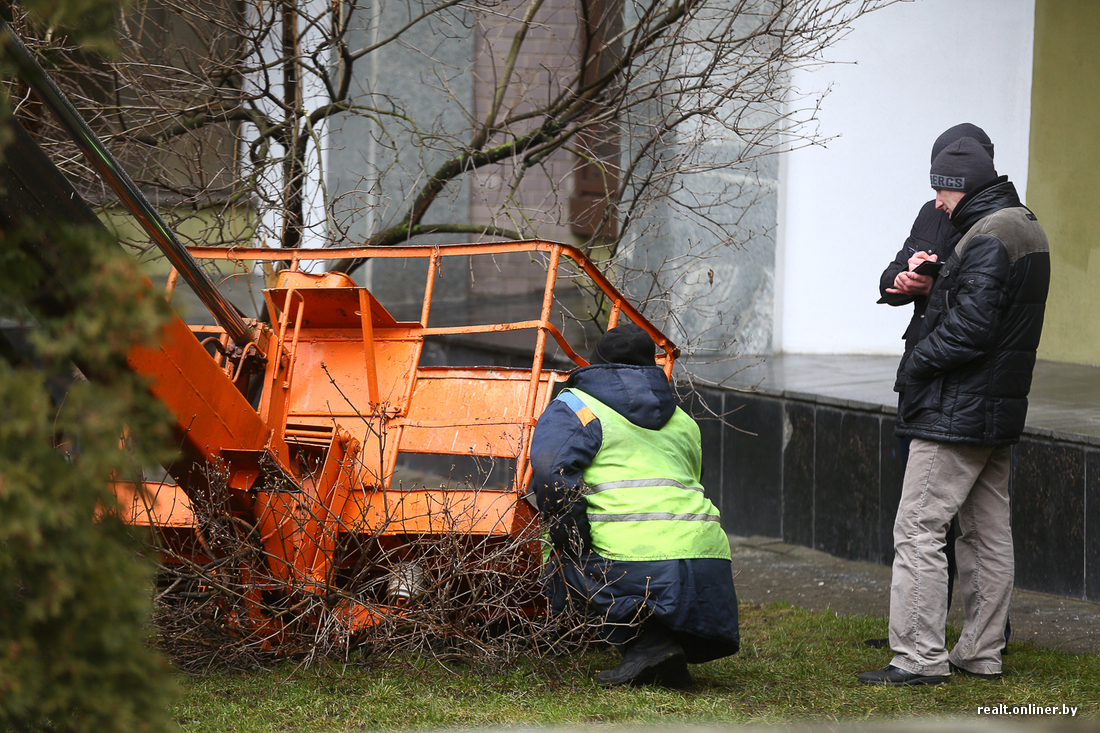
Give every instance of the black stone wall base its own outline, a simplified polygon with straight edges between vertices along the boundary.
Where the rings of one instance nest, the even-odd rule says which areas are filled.
[[[840,557],[889,565],[893,559],[892,529],[904,473],[903,447],[894,433],[894,408],[793,393],[771,394],[682,386],[682,405],[700,424],[703,450],[703,482],[708,496],[721,511],[724,530],[736,535],[780,537],[786,542],[811,547]],[[1017,587],[1100,602],[1100,440],[1030,429],[1012,450],[1010,479]],[[425,350],[424,363],[528,366],[531,356],[473,344],[443,341]]]
[[[834,401],[812,396],[798,397],[704,389],[697,389],[685,405],[702,427],[704,452],[704,486],[722,513],[724,529],[733,534],[771,536],[847,558],[889,565],[893,559],[892,529],[904,474],[903,447],[894,433],[894,410],[877,405]],[[1100,602],[1100,446],[1092,438],[1029,430],[1011,452],[1011,490],[1017,588]]]

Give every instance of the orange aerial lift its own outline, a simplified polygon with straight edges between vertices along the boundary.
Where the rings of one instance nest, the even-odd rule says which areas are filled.
[[[124,521],[155,532],[164,563],[232,570],[242,590],[228,624],[278,643],[291,606],[321,607],[353,633],[416,603],[418,586],[427,582],[420,556],[438,537],[466,538],[473,544],[504,542],[520,548],[521,571],[535,573],[540,558],[536,513],[528,496],[528,450],[534,424],[567,372],[544,363],[552,343],[577,366],[587,364],[551,320],[560,273],[588,278],[609,303],[608,326],[625,316],[650,332],[660,349],[659,361],[669,375],[678,349],[650,324],[576,247],[546,241],[309,250],[184,248],[32,57],[26,54],[20,72],[174,265],[168,289],[182,276],[218,321],[216,326],[190,326],[176,316],[165,326],[159,346],[133,348],[127,362],[172,413],[181,452],[162,481],[114,485]],[[430,326],[436,274],[450,257],[510,256],[520,252],[546,266],[541,305],[537,318],[462,325]],[[425,260],[427,264],[419,319],[399,321],[372,293],[341,272],[309,273],[302,266],[348,258]],[[434,367],[421,363],[426,338],[515,332],[533,335],[528,367]],[[198,263],[204,260],[226,260],[245,273],[264,263],[283,263],[273,287],[263,291],[266,319],[246,319],[214,286]],[[424,455],[483,461],[507,467],[504,481],[488,482],[478,475],[417,476],[401,470],[402,461]],[[52,165],[23,132],[27,169]],[[253,552],[231,551],[218,539],[218,530],[232,535]],[[21,44],[5,26],[4,46],[18,58]]]
[[[276,579],[286,592],[323,595],[340,586],[342,612],[352,629],[377,622],[380,607],[401,602],[416,590],[406,581],[418,575],[416,560],[407,555],[431,546],[433,536],[454,535],[528,543],[532,573],[539,557],[534,509],[527,499],[527,453],[534,422],[568,372],[549,368],[542,362],[550,339],[577,365],[586,364],[551,321],[555,286],[563,263],[588,276],[611,301],[611,324],[623,314],[647,328],[663,348],[662,364],[670,371],[676,349],[624,300],[581,252],[565,244],[529,241],[379,249],[347,248],[290,252],[272,249],[191,248],[195,257],[237,261],[291,261],[264,295],[271,327],[253,321],[257,337],[239,350],[221,327],[175,327],[160,349],[136,349],[129,359],[133,369],[152,378],[151,389],[171,410],[204,466],[216,466],[225,477],[230,503],[243,526],[256,529],[266,563],[264,576]],[[455,326],[429,327],[435,274],[445,258],[519,253],[545,256],[548,270],[538,319]],[[173,551],[179,562],[209,562],[192,498],[206,491],[209,476],[176,470],[176,482],[119,488],[127,522],[151,527],[185,529]],[[364,257],[429,260],[420,319],[400,322],[369,292],[341,273],[309,274],[298,268],[303,261]],[[530,367],[436,367],[420,365],[426,337],[528,330],[535,335]],[[400,457],[422,454],[478,459],[514,467],[503,484],[489,485],[475,477],[453,476],[395,484]],[[251,356],[265,364],[256,410],[246,400],[239,372]],[[388,590],[364,602],[354,588],[341,588],[341,578]],[[213,360],[201,343],[217,343]],[[376,551],[379,557],[363,559],[363,551]],[[270,621],[257,611],[256,624]]]

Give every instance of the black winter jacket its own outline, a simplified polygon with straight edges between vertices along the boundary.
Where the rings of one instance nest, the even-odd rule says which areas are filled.
[[[994,447],[1017,443],[1023,430],[1032,375],[1043,322],[1050,272],[1048,241],[1034,214],[1021,204],[1013,184],[1004,175],[987,186],[970,193],[959,202],[952,215],[952,223],[964,233],[930,292],[919,339],[903,366],[908,379],[899,416],[897,434],[905,436]]]
[[[919,337],[927,302],[927,296],[921,295],[917,296],[887,293],[899,273],[908,270],[908,261],[918,250],[937,255],[938,262],[945,262],[962,235],[953,225],[946,213],[935,208],[935,201],[931,200],[923,205],[913,223],[910,234],[895,258],[880,276],[880,302],[895,306],[913,304],[913,315],[902,337],[905,341],[904,354],[898,367],[894,391],[903,393],[906,380],[904,363]]]

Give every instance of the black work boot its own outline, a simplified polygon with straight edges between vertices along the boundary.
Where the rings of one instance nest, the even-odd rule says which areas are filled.
[[[694,681],[688,669],[686,659],[682,656],[676,656],[662,662],[646,671],[646,676],[652,672],[653,679],[646,684],[653,684],[668,688],[679,689],[690,687]],[[633,684],[641,683],[640,677]]]
[[[950,680],[950,674],[942,675],[928,675],[906,671],[891,664],[880,670],[862,673],[858,678],[859,682],[866,684],[894,686],[910,686],[933,685],[941,684]]]
[[[601,684],[616,686],[639,680],[647,682],[656,677],[655,672],[657,667],[661,666],[663,671],[667,668],[678,680],[682,680],[682,675],[676,674],[685,658],[684,651],[668,632],[662,629],[654,628],[642,632],[640,638],[624,652],[622,663],[611,669],[602,671],[597,676],[597,681]],[[687,673],[686,662],[683,666],[683,672]]]

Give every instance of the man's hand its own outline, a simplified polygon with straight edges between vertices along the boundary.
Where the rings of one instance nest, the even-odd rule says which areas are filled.
[[[887,293],[910,295],[928,295],[934,281],[933,276],[919,275],[911,271],[924,261],[937,261],[937,255],[918,250],[908,261],[909,271],[904,271],[898,274],[894,281],[894,287],[885,289]]]

